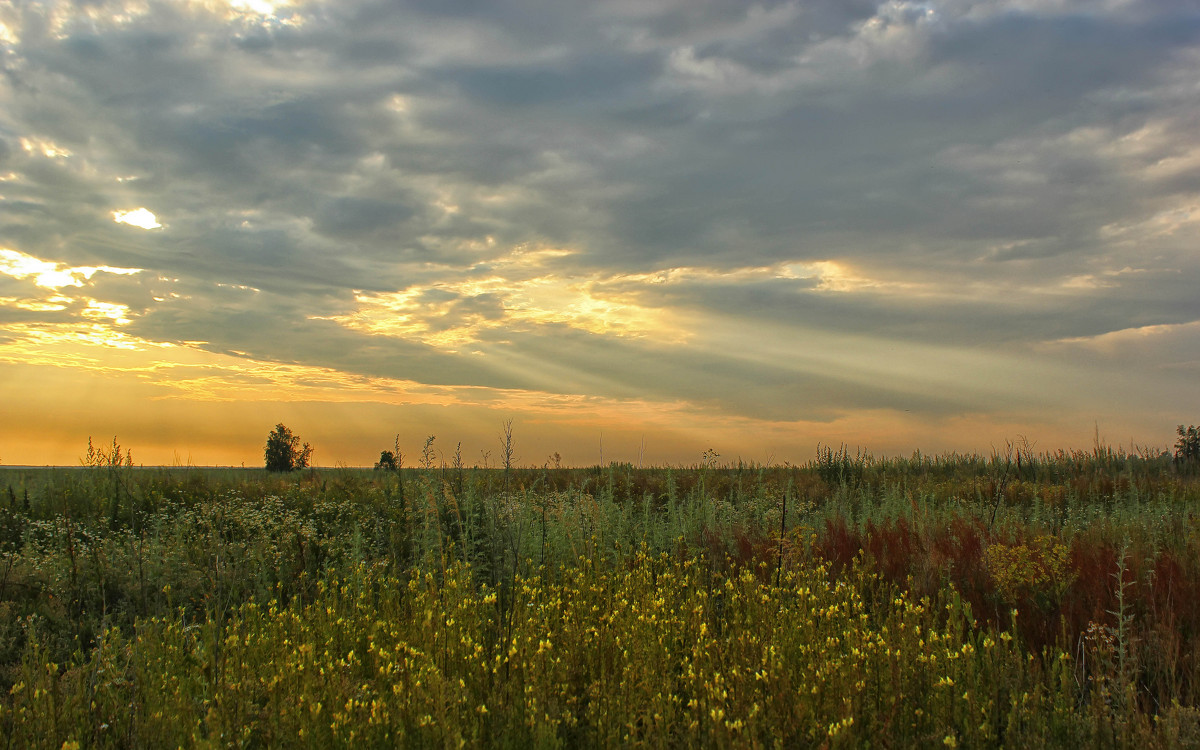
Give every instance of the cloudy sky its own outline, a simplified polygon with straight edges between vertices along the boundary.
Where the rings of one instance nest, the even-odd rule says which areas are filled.
[[[863,447],[877,454],[990,450],[1023,436],[1043,449],[1136,444],[1169,447],[1176,424],[1200,421],[1200,10],[1198,2],[985,1],[455,0],[0,0],[0,463],[76,464],[89,436],[120,439],[141,463],[261,463],[266,433],[280,420],[317,447],[318,464],[369,465],[397,434],[410,456],[430,434],[448,455],[460,440],[465,463],[495,462],[501,423],[513,419],[521,464],[610,462],[693,463],[710,447],[727,459],[808,461],[819,442]]]

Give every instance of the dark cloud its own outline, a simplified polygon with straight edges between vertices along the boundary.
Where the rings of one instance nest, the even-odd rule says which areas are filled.
[[[488,104],[512,107],[542,107],[567,103],[584,104],[590,107],[602,106],[620,96],[623,92],[646,84],[658,74],[660,66],[658,56],[629,57],[609,53],[563,61],[517,66],[491,66],[447,71],[446,76],[470,98]]]
[[[336,239],[351,239],[369,237],[387,229],[403,223],[414,214],[413,208],[402,203],[347,196],[336,196],[320,202],[314,215],[314,227],[318,232]]]

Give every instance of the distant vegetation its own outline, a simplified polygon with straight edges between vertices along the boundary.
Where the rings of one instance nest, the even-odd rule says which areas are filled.
[[[1175,457],[1176,461],[1193,465],[1200,465],[1200,428],[1193,426],[1184,427],[1180,424],[1177,430],[1178,438],[1175,447]]]
[[[495,469],[467,468],[460,454],[442,461],[431,435],[411,468],[395,449],[372,470],[328,469],[289,474],[259,470],[136,469],[121,446],[89,450],[86,470],[0,469],[0,747],[395,746],[603,747],[626,746],[1182,747],[1200,744],[1200,492],[1190,447],[1196,428],[1181,428],[1176,452],[1035,452],[1024,442],[986,456],[950,455],[888,459],[823,446],[806,466],[723,465],[713,450],[691,467],[519,468],[510,425]],[[299,445],[282,424],[272,434]]]
[[[302,447],[300,437],[293,435],[288,427],[280,422],[268,436],[264,452],[265,458],[265,468],[272,472],[287,472],[307,468],[314,449],[308,442],[304,442]]]

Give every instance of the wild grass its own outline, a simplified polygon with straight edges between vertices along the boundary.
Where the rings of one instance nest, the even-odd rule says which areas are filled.
[[[586,469],[485,469],[319,470],[280,476],[252,470],[140,469],[122,465],[62,470],[0,470],[0,746],[335,745],[650,746],[1001,745],[1176,746],[1200,741],[1200,503],[1197,475],[1165,457],[1108,451],[1034,455],[1024,448],[1006,454],[881,460],[829,449],[808,466],[712,466],[642,469],[620,464]]]

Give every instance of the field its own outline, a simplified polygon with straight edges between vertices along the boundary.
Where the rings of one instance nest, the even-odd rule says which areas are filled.
[[[1192,464],[1100,448],[1086,453],[1035,454],[1020,448],[987,457],[955,455],[884,460],[825,449],[807,466],[714,465],[645,469],[619,464],[588,469],[476,469],[436,466],[397,470],[326,469],[272,475],[258,470],[143,469],[114,465],[74,469],[0,469],[0,747],[613,747],[994,747],[1180,747],[1200,744],[1200,481]]]

